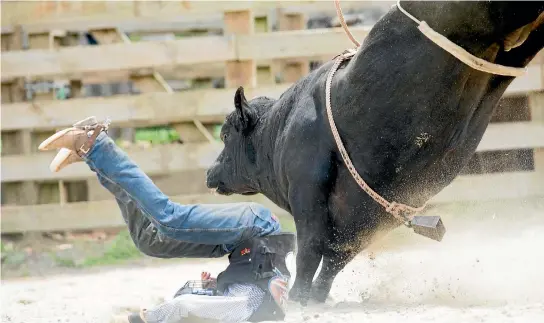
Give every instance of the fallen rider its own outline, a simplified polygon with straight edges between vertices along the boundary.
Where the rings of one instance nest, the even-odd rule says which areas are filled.
[[[84,161],[97,176],[100,182],[115,197],[132,239],[139,250],[150,256],[162,258],[216,258],[229,255],[229,266],[214,280],[204,279],[200,286],[191,281],[176,294],[173,299],[157,306],[126,317],[125,322],[187,322],[190,317],[228,323],[247,321],[284,320],[287,295],[287,286],[290,276],[286,266],[286,258],[295,248],[295,234],[282,233],[279,221],[267,207],[254,203],[206,204],[183,205],[172,201],[158,189],[148,176],[122,151],[107,134],[108,123],[98,123],[95,117],[90,117],[76,123],[73,127],[59,131],[41,143],[38,149],[43,150],[60,149],[50,166],[51,171],[56,172],[73,163]]]
[[[264,238],[256,238],[245,241],[233,251],[229,257],[229,265],[226,270],[220,273],[217,278],[212,278],[210,273],[203,272],[199,281],[189,281],[169,300],[148,309],[143,309],[138,313],[113,317],[112,323],[168,323],[201,322],[203,318],[208,322],[221,322],[228,323],[249,321],[254,322],[283,320],[285,316],[285,308],[288,295],[287,290],[290,276],[283,275],[281,271],[288,272],[285,261],[294,248],[295,242],[295,235],[291,233],[284,233],[271,235]]]

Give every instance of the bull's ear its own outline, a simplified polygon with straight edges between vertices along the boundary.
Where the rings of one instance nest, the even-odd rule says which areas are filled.
[[[240,130],[250,130],[256,122],[257,118],[256,112],[249,104],[244,94],[244,89],[240,86],[235,93],[234,102],[236,110],[240,124]]]

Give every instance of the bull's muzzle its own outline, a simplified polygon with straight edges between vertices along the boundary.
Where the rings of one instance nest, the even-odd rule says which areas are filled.
[[[216,189],[219,185],[220,181],[218,179],[216,168],[217,168],[215,164],[213,166],[209,168],[206,172],[206,184],[209,189]]]

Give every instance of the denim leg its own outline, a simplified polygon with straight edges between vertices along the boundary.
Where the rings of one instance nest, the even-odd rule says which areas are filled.
[[[178,257],[193,258],[210,258],[221,257],[228,253],[228,247],[224,245],[212,245],[198,244],[172,239],[161,235],[154,226],[149,219],[146,218],[136,204],[121,187],[97,173],[98,181],[115,196],[117,202],[132,239],[137,248],[145,254],[149,256],[161,258],[174,258]]]
[[[183,205],[173,202],[156,187],[149,177],[142,172],[138,167],[105,133],[100,133],[90,152],[84,157],[87,163],[101,178],[117,185],[120,190],[109,190],[121,201],[125,201],[129,197],[134,206],[126,212],[137,209],[162,235],[171,239],[197,244],[214,245],[212,246],[224,245],[229,252],[241,242],[252,237],[264,236],[280,232],[280,225],[272,215],[270,210],[256,203],[204,204]]]

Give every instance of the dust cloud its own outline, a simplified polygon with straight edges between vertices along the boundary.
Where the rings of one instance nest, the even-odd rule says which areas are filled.
[[[339,320],[347,322],[358,322],[362,319],[390,320],[401,318],[407,322],[431,319],[440,322],[518,321],[523,322],[544,321],[544,215],[544,200],[534,200],[514,203],[506,201],[452,206],[436,209],[431,212],[442,216],[448,230],[442,242],[436,242],[416,235],[406,228],[399,228],[377,242],[366,252],[357,257],[338,275],[326,307],[315,304],[307,310],[293,310],[296,314],[293,321],[332,322]]]

